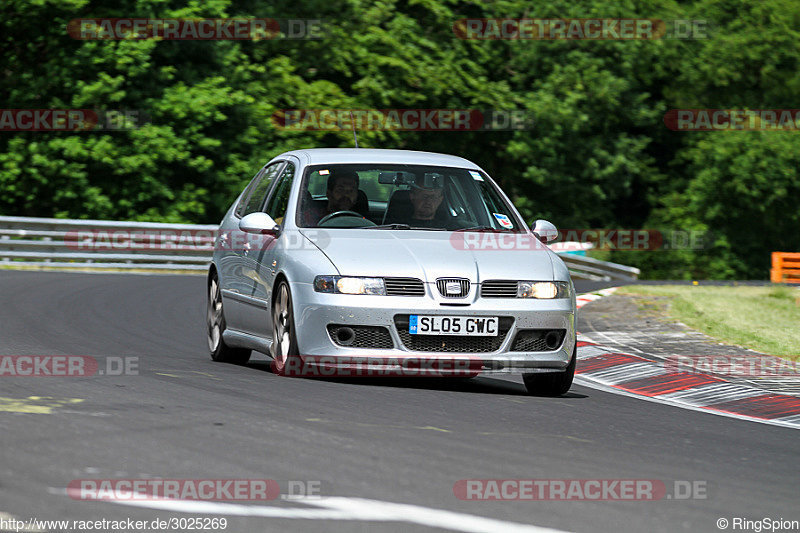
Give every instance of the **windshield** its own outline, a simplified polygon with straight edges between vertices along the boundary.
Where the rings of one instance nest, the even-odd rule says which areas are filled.
[[[409,165],[316,165],[308,168],[305,173],[298,206],[296,223],[300,227],[342,227],[351,228],[451,230],[475,229],[505,231],[525,231],[510,207],[484,173],[463,168]]]

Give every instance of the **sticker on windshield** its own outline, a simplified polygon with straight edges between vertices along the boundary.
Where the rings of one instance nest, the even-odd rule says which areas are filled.
[[[513,229],[513,224],[510,220],[508,216],[503,214],[497,213],[492,213],[496,219],[504,228]]]
[[[319,175],[327,175],[329,174],[329,170],[325,169],[319,171]]]
[[[480,181],[484,181],[484,180],[480,173],[476,171],[469,171],[470,175],[474,178],[474,180]]]

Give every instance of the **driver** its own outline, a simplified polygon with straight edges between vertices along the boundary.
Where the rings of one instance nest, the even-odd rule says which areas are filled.
[[[327,181],[327,191],[328,203],[326,215],[339,211],[344,211],[353,210],[356,202],[359,188],[359,178],[357,173],[353,171],[340,171],[336,172],[332,172]]]
[[[353,171],[332,171],[328,178],[326,192],[328,200],[327,205],[323,208],[319,208],[312,205],[308,206],[305,212],[305,221],[308,226],[316,226],[320,219],[330,214],[340,211],[353,211],[357,200],[359,187],[359,178],[357,173]]]

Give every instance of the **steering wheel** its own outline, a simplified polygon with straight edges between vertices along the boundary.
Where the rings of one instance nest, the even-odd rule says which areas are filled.
[[[362,214],[354,211],[346,210],[337,211],[321,218],[317,224],[318,226],[334,218],[347,215],[354,216],[361,218],[366,218]]]

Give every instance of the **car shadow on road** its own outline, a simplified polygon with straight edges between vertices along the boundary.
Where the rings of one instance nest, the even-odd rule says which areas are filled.
[[[491,394],[517,396],[529,396],[524,384],[508,380],[485,376],[472,377],[474,378],[406,377],[346,377],[333,378],[329,377],[292,377],[283,379],[301,379],[362,386],[376,386],[396,388],[432,390],[479,394]],[[245,366],[274,374],[270,361],[251,361]],[[560,398],[567,399],[578,399],[589,398],[586,395],[571,391]]]

